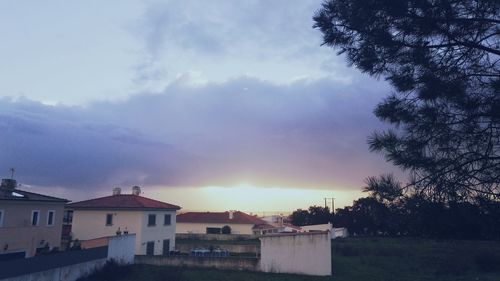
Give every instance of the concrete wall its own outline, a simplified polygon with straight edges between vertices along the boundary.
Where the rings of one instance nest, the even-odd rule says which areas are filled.
[[[1,279],[1,281],[67,281],[72,281],[76,280],[81,277],[88,275],[97,270],[103,267],[107,260],[108,259],[100,259],[91,261],[88,262],[80,263],[68,266],[56,268],[48,270],[24,275],[5,279]]]
[[[347,228],[333,228],[332,231],[332,239],[337,238],[345,238],[349,236]]]
[[[265,272],[286,273],[326,276],[332,274],[331,267],[331,241],[329,232],[312,232],[308,233],[281,234],[265,236],[260,238],[261,242],[261,270]]]
[[[74,281],[81,277],[85,276],[103,267],[106,261],[113,260],[121,264],[130,264],[134,263],[135,235],[121,236],[107,237],[108,247],[95,248],[88,250],[65,252],[44,256],[38,256],[34,258],[15,261],[10,262],[11,267],[18,268],[15,272],[7,272],[8,276],[17,276],[1,279],[1,281]],[[88,253],[92,253],[92,256],[85,258]],[[74,260],[75,257],[85,259]],[[33,268],[34,265],[38,267]]]
[[[231,257],[224,258],[179,256],[160,257],[140,256],[135,256],[135,263],[140,264],[148,264],[162,266],[186,266],[191,267],[212,268],[224,270],[238,270],[259,271],[259,259],[255,258]]]
[[[117,263],[124,264],[130,264],[134,263],[135,249],[135,245],[136,235],[125,235],[109,237],[108,240],[108,254],[107,259],[116,261]]]
[[[64,203],[42,202],[2,201],[0,208],[3,212],[3,222],[0,228],[0,255],[17,252],[26,252],[26,257],[31,257],[35,255],[37,247],[43,247],[47,242],[50,248],[60,247],[61,243],[62,219],[63,217]],[[36,227],[31,225],[31,215],[33,210],[39,210],[39,223]],[[54,225],[49,227],[47,224],[48,210],[55,210]]]
[[[254,224],[230,224],[208,223],[190,223],[178,222],[177,225],[176,233],[185,233],[202,234],[206,234],[206,228],[209,227],[217,228],[221,228],[226,225],[231,226],[231,234],[245,234],[249,235],[253,234],[252,227],[253,229]]]
[[[207,240],[206,243],[177,243],[176,248],[178,250],[182,253],[190,253],[191,250],[197,248],[205,248],[209,249],[211,247],[218,248],[226,250],[231,253],[235,253],[240,254],[245,253],[254,254],[256,257],[260,252],[260,244],[235,244],[217,243],[216,241],[212,242]]]
[[[230,235],[224,234],[198,234],[188,233],[190,234],[184,233],[177,233],[176,235],[176,239],[205,240],[221,240],[228,241],[239,240],[237,241],[256,239],[260,237],[260,235],[246,234],[228,234]]]
[[[328,224],[322,224],[303,226],[301,227],[303,232],[309,232],[328,231],[330,234],[330,238],[333,239],[333,225],[330,223],[326,223]]]
[[[332,231],[332,224],[330,223],[326,224],[311,225],[303,226],[301,227],[303,231],[309,232],[314,231]]]

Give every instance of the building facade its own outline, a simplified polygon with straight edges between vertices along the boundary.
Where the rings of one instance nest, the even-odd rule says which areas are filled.
[[[204,234],[219,234],[223,233],[223,227],[228,226],[230,229],[230,234],[245,234],[249,235],[254,234],[254,230],[262,225],[267,225],[267,223],[263,220],[240,211],[227,211],[225,212],[189,212],[178,215],[177,220],[177,233]]]
[[[35,256],[37,253],[41,253],[56,250],[61,246],[61,236],[64,205],[69,201],[64,199],[38,194],[17,189],[17,184],[15,180],[5,178],[0,186],[0,260],[4,260],[29,257]]]
[[[136,234],[135,255],[166,255],[175,248],[176,213],[181,207],[174,205],[140,196],[139,193],[127,194],[115,191],[113,195],[74,203],[67,205],[67,209],[72,211],[72,222],[71,231],[73,239],[86,240],[115,235],[118,234]]]

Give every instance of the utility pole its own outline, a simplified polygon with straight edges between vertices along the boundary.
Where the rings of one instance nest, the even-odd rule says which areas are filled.
[[[325,198],[324,197],[325,207],[330,207],[328,206],[331,201],[331,212],[334,213],[335,211],[334,206],[334,202],[335,198],[331,197],[332,198]]]

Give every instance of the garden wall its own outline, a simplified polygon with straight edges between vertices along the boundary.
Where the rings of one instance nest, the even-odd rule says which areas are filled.
[[[226,257],[222,258],[218,257],[203,257],[181,256],[168,256],[164,257],[160,256],[141,256],[135,256],[135,263],[140,264],[147,264],[161,266],[181,266],[207,268],[213,268],[223,270],[238,270],[259,271],[259,259],[255,258],[239,257]]]

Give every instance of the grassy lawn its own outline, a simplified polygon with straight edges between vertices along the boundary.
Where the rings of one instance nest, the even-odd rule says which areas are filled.
[[[353,238],[342,240],[336,240],[333,244],[333,264],[334,280],[343,281],[356,281],[360,280],[385,281],[418,281],[429,280],[444,281],[487,280],[496,281],[500,280],[500,243],[487,241],[442,241],[426,239],[398,238]]]
[[[427,280],[440,281],[500,281],[500,242],[464,241],[441,241],[426,239],[398,238],[350,238],[342,240],[335,240],[332,247],[333,257],[333,277],[317,277],[282,274],[269,274],[253,272],[227,271],[222,271],[211,269],[200,269],[161,267],[145,265],[136,265],[125,267],[106,269],[84,280],[89,281],[96,281],[100,280],[115,281],[149,280],[154,281],[222,281],[228,280],[243,281],[297,281],[304,280],[321,281],[325,280],[346,281],[419,281]]]

